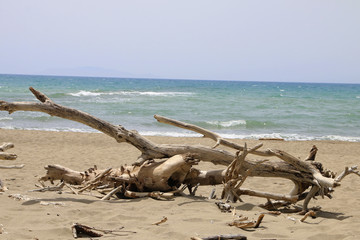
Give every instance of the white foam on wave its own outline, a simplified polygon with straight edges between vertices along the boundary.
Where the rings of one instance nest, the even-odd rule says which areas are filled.
[[[147,96],[182,96],[191,95],[194,93],[188,92],[159,92],[147,91],[143,92],[139,91],[127,91],[107,92],[94,92],[82,90],[78,91],[80,92],[72,93],[67,94],[73,96],[78,97],[85,96],[89,96],[114,95],[134,96],[144,95]]]
[[[12,120],[14,118],[8,117],[0,117],[0,121],[8,120]]]
[[[167,132],[149,131],[141,131],[139,132],[141,135],[148,136],[158,136],[175,137],[201,137],[202,135],[197,133],[187,132]]]
[[[360,142],[360,137],[342,136],[328,135],[330,136],[308,136],[296,134],[270,133],[268,134],[252,134],[248,135],[240,134],[220,134],[219,135],[224,138],[231,139],[253,139],[255,140],[263,138],[276,139],[283,139],[286,141],[315,141],[326,140],[335,141],[356,142]],[[202,135],[197,133],[189,132],[171,132],[149,131],[140,131],[139,134],[146,136],[154,136],[177,137],[202,137]]]
[[[248,135],[232,134],[219,134],[220,136],[224,138],[235,139],[257,139],[266,138],[283,139],[286,141],[317,141],[324,140],[337,141],[356,142],[360,142],[360,137],[346,136],[331,135],[319,136],[310,136],[295,134],[276,133],[273,133],[269,134],[252,134]]]
[[[229,121],[210,121],[206,122],[206,123],[217,126],[225,127],[225,128],[237,126],[242,125],[246,125],[246,120],[231,120]]]
[[[149,91],[151,92],[128,92],[126,93],[134,94],[153,96],[182,96],[191,95],[194,93],[186,92],[153,92]]]
[[[98,93],[87,91],[82,90],[76,93],[69,93],[69,95],[77,97],[84,96],[100,96],[101,94],[102,93]]]
[[[241,134],[219,134],[220,136],[224,138],[235,139],[252,139],[269,138],[283,138],[284,136],[282,134],[278,133],[274,133],[270,134],[251,134],[247,135]]]
[[[356,96],[357,99],[360,99],[360,96]]]
[[[100,133],[100,132],[94,129],[88,129],[72,128],[68,127],[52,128],[38,128],[30,127],[24,128],[20,127],[8,126],[2,126],[4,127],[0,127],[0,129],[13,130],[32,130],[41,131],[60,132],[73,132],[92,133]]]
[[[324,139],[320,139],[323,140],[340,141],[345,141],[356,142],[360,142],[360,137],[343,136],[333,135],[330,135],[322,137]],[[317,140],[319,139],[314,139]]]

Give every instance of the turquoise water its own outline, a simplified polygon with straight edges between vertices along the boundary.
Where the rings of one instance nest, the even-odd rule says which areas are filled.
[[[199,136],[195,133],[167,125],[158,123],[152,116],[157,114],[194,124],[216,132],[225,137],[236,138],[282,137],[288,140],[318,140],[323,139],[353,141],[360,141],[360,84],[287,83],[271,82],[206,81],[159,79],[135,79],[41,76],[13,75],[0,75],[0,100],[11,101],[37,101],[27,88],[31,86],[41,91],[59,104],[84,111],[115,124],[120,124],[129,129],[137,129],[141,134],[148,135],[179,136]],[[95,130],[81,124],[40,113],[26,112],[16,112],[10,115],[5,112],[0,112],[0,128],[13,129],[37,129],[55,131],[72,131],[91,132]]]

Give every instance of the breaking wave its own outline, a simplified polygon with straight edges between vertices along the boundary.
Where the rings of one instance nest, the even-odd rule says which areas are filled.
[[[0,121],[4,121],[11,120],[14,118],[8,117],[0,117]]]
[[[182,96],[193,95],[193,93],[189,92],[163,92],[143,91],[127,91],[107,92],[94,92],[90,91],[80,90],[79,92],[73,93],[68,93],[68,95],[75,96],[75,97],[88,96],[96,96],[107,95],[111,96],[114,95],[133,96]]]
[[[286,141],[320,141],[322,140],[337,141],[360,142],[360,137],[344,136],[331,135],[323,136],[308,136],[296,134],[270,133],[272,134],[252,134],[248,135],[240,134],[223,134],[219,133],[220,137],[231,139],[251,139],[255,140],[262,139],[282,139]],[[149,131],[140,131],[139,133],[146,136],[155,136],[178,137],[200,137],[203,135],[199,134],[190,132],[171,132]]]
[[[210,125],[218,127],[229,128],[237,126],[242,126],[247,124],[246,120],[232,120],[228,121],[207,121],[206,123]]]

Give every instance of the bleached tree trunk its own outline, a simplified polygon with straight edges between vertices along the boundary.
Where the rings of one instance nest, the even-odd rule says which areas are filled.
[[[0,110],[7,111],[11,114],[16,111],[36,111],[82,123],[111,137],[120,143],[124,142],[132,145],[140,150],[141,154],[131,169],[118,169],[112,180],[129,182],[142,175],[140,182],[136,180],[137,190],[156,190],[167,191],[181,183],[187,183],[190,187],[198,184],[205,185],[211,185],[222,184],[225,178],[232,181],[242,176],[278,177],[291,180],[295,186],[289,196],[289,200],[299,196],[310,186],[310,191],[306,196],[303,209],[307,209],[309,199],[318,194],[328,194],[332,188],[338,186],[342,178],[336,178],[325,176],[316,165],[308,161],[302,161],[291,155],[279,150],[273,150],[259,151],[260,146],[250,149],[227,140],[214,133],[200,127],[156,115],[154,117],[160,122],[197,132],[208,138],[212,139],[216,142],[213,147],[169,144],[157,144],[147,139],[134,131],[130,131],[119,125],[115,125],[81,111],[59,105],[42,93],[30,87],[30,90],[40,102],[12,102],[0,101]],[[58,169],[48,176],[49,180],[59,179],[66,180],[65,176],[71,176],[67,181],[76,183],[91,179],[91,174],[80,173],[64,168],[61,173],[55,172],[62,168],[61,166],[54,167],[48,166],[48,175],[51,168]],[[197,162],[194,157],[187,158],[185,154],[191,154],[201,161],[227,166],[232,165],[231,176],[229,178],[229,168],[212,171],[201,171],[190,167]],[[242,160],[236,162],[237,154],[216,148],[221,145],[244,152]],[[251,154],[264,157],[275,157],[279,160],[265,161],[258,161],[245,158],[247,154]],[[153,159],[165,159],[171,158],[167,161],[154,162]],[[239,189],[238,193],[244,194],[251,192]],[[174,184],[169,184],[170,181],[179,181]],[[270,197],[268,194],[262,195]]]

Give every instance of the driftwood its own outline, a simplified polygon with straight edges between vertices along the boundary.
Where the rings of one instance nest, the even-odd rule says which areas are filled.
[[[165,216],[162,217],[164,218],[159,221],[152,224],[153,225],[157,225],[157,226],[161,224],[166,222],[166,221],[169,219]]]
[[[74,223],[71,228],[72,230],[73,236],[74,238],[78,238],[79,236],[83,235],[87,237],[100,237],[104,236],[100,233],[97,233],[93,228],[82,224],[76,223]]]
[[[6,153],[4,152],[7,150],[14,147],[14,144],[12,143],[3,143],[0,147],[0,160],[14,160],[18,157],[17,156],[16,154]]]
[[[303,222],[307,219],[306,218],[310,216],[310,217],[315,218],[316,218],[316,213],[313,211],[311,210],[305,214],[300,220],[302,222]]]
[[[218,235],[206,237],[201,238],[197,237],[192,237],[191,240],[236,240],[247,240],[247,237],[241,234],[225,234],[223,235]]]
[[[265,215],[264,214],[260,214],[257,220],[258,221],[250,221],[239,219],[240,220],[235,220],[227,225],[231,226],[234,226],[242,229],[251,228],[258,228],[260,225]]]
[[[354,173],[360,175],[355,166],[350,168],[346,168],[344,172],[337,176],[331,171],[324,171],[322,164],[314,161],[317,148],[313,148],[306,159],[301,160],[283,151],[274,149],[260,150],[261,145],[250,148],[232,142],[223,138],[217,134],[197,126],[156,115],[154,116],[157,121],[196,132],[215,141],[214,147],[167,144],[157,144],[147,139],[135,131],[130,131],[119,125],[115,125],[78,110],[62,106],[54,102],[44,94],[30,87],[30,90],[40,102],[12,102],[0,101],[0,110],[7,111],[11,114],[16,111],[35,111],[79,122],[100,131],[113,138],[120,143],[124,142],[132,145],[142,153],[132,166],[122,166],[118,169],[107,170],[105,175],[104,170],[92,169],[82,172],[75,171],[58,165],[46,165],[47,173],[41,180],[46,181],[60,180],[70,184],[81,184],[86,187],[82,191],[97,188],[102,185],[106,185],[115,188],[122,186],[116,194],[123,195],[128,191],[134,193],[159,191],[164,192],[176,191],[182,184],[186,185],[191,193],[192,188],[199,185],[215,185],[224,184],[223,198],[234,201],[240,200],[241,195],[248,195],[262,197],[281,201],[284,206],[303,200],[303,210],[307,211],[310,200],[317,195],[330,197],[335,187],[339,186],[342,179],[349,174]],[[240,188],[246,178],[251,176],[268,177],[278,177],[290,180],[294,185],[293,190],[287,195],[282,195],[255,191]],[[192,166],[200,161],[210,162],[217,165],[228,166],[222,169],[209,171],[198,170]],[[248,154],[270,158],[263,160],[252,160],[248,158]],[[236,153],[216,148],[221,145],[239,151]]]
[[[218,202],[215,202],[215,203],[221,211],[222,212],[231,212],[231,210],[232,206],[230,204],[222,202],[222,201]]]
[[[0,160],[14,160],[18,157],[17,156],[16,154],[8,153],[3,152],[9,149],[14,148],[14,144],[12,143],[2,143],[4,144],[0,145]],[[8,166],[4,165],[0,165],[0,169],[20,169],[24,167],[24,164],[20,165],[12,165]],[[4,192],[4,191],[8,190],[8,189],[0,179],[0,192]]]
[[[1,180],[0,178],[0,192],[6,192],[4,191],[8,190],[6,186],[5,186]]]
[[[113,230],[108,230],[92,227],[85,225],[77,223],[74,223],[71,227],[72,232],[74,238],[84,237],[88,238],[88,237],[92,238],[93,237],[101,237],[107,234],[110,234],[116,236],[128,236],[129,233],[137,233],[133,231],[129,231],[121,230],[125,227],[120,227],[119,229]]]
[[[22,164],[20,165],[11,165],[7,166],[3,165],[0,165],[0,169],[20,169],[24,167],[26,165]]]

